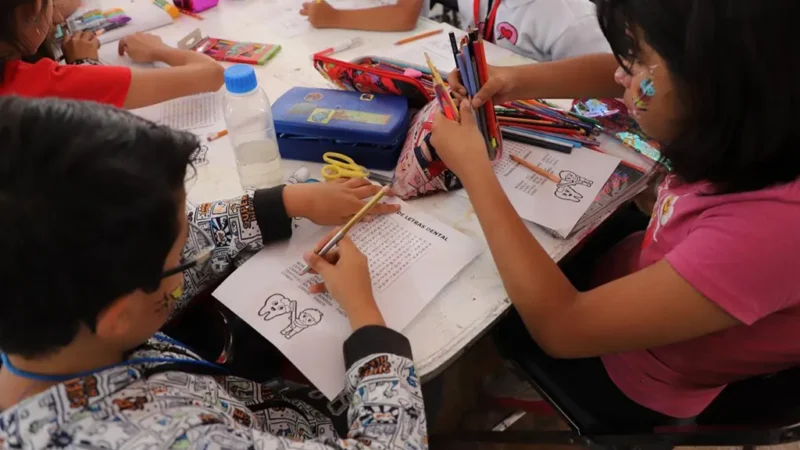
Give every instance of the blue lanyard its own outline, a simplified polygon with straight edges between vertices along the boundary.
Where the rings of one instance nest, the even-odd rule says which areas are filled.
[[[42,374],[26,371],[13,366],[5,353],[0,353],[0,361],[2,361],[2,366],[12,374],[19,377],[42,382],[63,382],[78,378],[81,378],[116,367],[123,367],[141,364],[152,364],[173,363],[190,364],[214,369],[220,371],[227,372],[227,370],[220,366],[203,360],[181,359],[173,358],[159,358],[155,357],[147,358],[138,358],[105,366],[97,369],[76,373],[63,375],[53,374]],[[176,344],[180,346],[180,343],[170,338],[158,337],[155,338],[172,344]]]

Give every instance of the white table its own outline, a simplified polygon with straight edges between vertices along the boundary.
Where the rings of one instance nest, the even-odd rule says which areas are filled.
[[[153,31],[171,45],[199,26],[208,35],[228,39],[278,43],[283,47],[279,54],[265,66],[256,66],[259,82],[273,101],[294,85],[325,87],[327,83],[312,67],[309,55],[353,36],[361,36],[365,45],[336,54],[337,59],[349,60],[361,56],[370,55],[400,39],[434,28],[448,26],[421,18],[415,31],[404,33],[381,33],[338,30],[317,30],[289,39],[282,39],[260,24],[259,13],[269,2],[258,0],[221,0],[218,7],[203,14],[204,22],[183,15],[173,25]],[[511,305],[487,247],[482,255],[463,270],[428,306],[404,332],[411,341],[419,374],[429,379],[443,370],[489,329]],[[229,141],[224,137],[209,146],[209,164],[198,169],[197,178],[189,183],[189,199],[193,204],[242,195]],[[464,194],[448,193],[413,201],[427,212],[464,233],[486,242],[473,209]],[[529,229],[557,262],[580,241],[580,237],[565,241],[555,239],[530,223]],[[497,46],[489,45],[486,52],[489,62],[496,65],[512,65],[524,63],[525,59]],[[317,178],[322,164],[283,160],[286,176],[303,166],[308,167]],[[101,58],[110,63],[121,63],[113,54],[116,44],[101,49]]]

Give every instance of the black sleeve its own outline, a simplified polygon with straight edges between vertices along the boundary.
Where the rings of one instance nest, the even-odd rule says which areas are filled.
[[[410,343],[406,337],[399,333],[383,326],[372,325],[360,328],[353,333],[344,343],[344,354],[346,367],[349,367],[365,357],[376,354],[387,353],[396,355],[410,359],[412,359],[412,355]]]
[[[254,209],[257,223],[261,232],[262,238],[262,242],[265,244],[287,239],[291,237],[292,231],[291,225],[292,219],[287,215],[283,200],[283,190],[286,185],[281,185],[276,187],[257,190],[254,194]]]

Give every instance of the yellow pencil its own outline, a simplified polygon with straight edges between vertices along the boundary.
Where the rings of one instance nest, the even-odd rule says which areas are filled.
[[[331,240],[327,242],[317,254],[320,256],[324,256],[329,251],[345,236],[347,232],[361,220],[390,190],[392,186],[386,185],[376,195],[337,232]],[[311,268],[306,264],[301,271],[301,275],[306,274]]]
[[[513,154],[509,154],[510,158],[514,161],[523,166],[529,169],[535,173],[555,183],[559,183],[560,179],[555,175],[529,162],[528,161]]]
[[[444,99],[452,109],[455,117],[454,118],[455,121],[460,121],[459,107],[458,106],[448,93],[446,86],[438,71],[432,62],[428,54],[424,53],[425,59],[434,80],[434,84],[441,86],[441,89],[444,94]]]
[[[394,43],[394,45],[401,45],[421,39],[439,34],[443,32],[443,29],[431,30],[433,31],[426,32],[400,40]]]

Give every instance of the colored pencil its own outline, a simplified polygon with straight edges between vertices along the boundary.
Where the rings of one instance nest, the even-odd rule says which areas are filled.
[[[195,13],[187,10],[182,9],[178,8],[180,13],[198,20],[204,20],[204,18],[198,14]]]
[[[426,32],[400,40],[394,43],[394,45],[402,45],[418,40],[426,38],[432,36],[440,34],[443,32],[443,29],[439,29]]]
[[[506,129],[502,129],[501,131],[504,138],[517,142],[535,146],[549,150],[557,151],[562,153],[569,154],[572,152],[573,146],[562,144],[528,135],[525,135],[521,133],[516,133]]]
[[[207,140],[210,142],[214,141],[223,137],[227,135],[229,130],[225,129],[224,130],[214,133],[209,133],[207,136]]]
[[[458,54],[459,56],[458,48],[454,32],[450,32],[449,34],[449,38],[453,54],[456,64],[457,68],[458,66],[460,71],[459,60]]]
[[[436,96],[446,116],[448,115],[448,108],[452,109],[452,117],[447,117],[458,122],[460,120],[458,107],[448,93],[447,89],[442,79],[427,53],[424,53],[425,60],[431,71],[433,79]]]
[[[510,158],[515,162],[529,169],[535,173],[555,183],[559,183],[560,179],[552,173],[548,172],[533,164],[513,154],[510,154]]]

